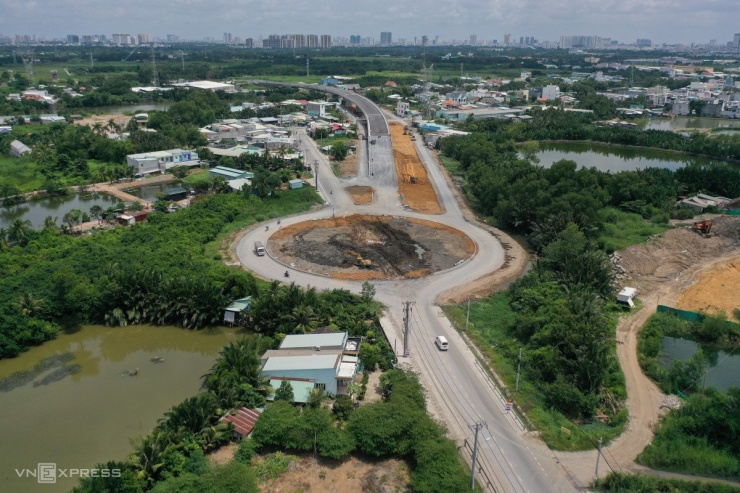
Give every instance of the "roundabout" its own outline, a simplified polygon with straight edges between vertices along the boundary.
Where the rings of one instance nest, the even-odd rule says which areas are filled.
[[[469,237],[460,231],[444,224],[421,219],[395,216],[376,216],[353,214],[347,216],[328,218],[301,222],[282,228],[269,237],[267,247],[273,257],[294,269],[327,276],[335,279],[366,280],[416,279],[444,270],[452,268],[471,258],[475,254],[476,245]]]

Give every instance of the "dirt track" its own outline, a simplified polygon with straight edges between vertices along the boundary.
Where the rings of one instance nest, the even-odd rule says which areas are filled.
[[[730,262],[740,260],[740,235],[736,234],[740,226],[740,219],[724,216],[714,220],[718,235],[712,238],[704,238],[686,228],[678,228],[667,232],[659,239],[643,245],[635,245],[621,252],[622,265],[627,275],[624,284],[638,287],[638,297],[643,305],[638,311],[622,319],[617,328],[617,354],[625,376],[629,421],[625,432],[611,444],[605,447],[605,459],[614,470],[625,469],[643,473],[653,473],[647,469],[634,463],[635,458],[653,438],[653,430],[663,413],[660,408],[665,396],[652,381],[643,374],[637,359],[637,336],[644,323],[656,310],[658,304],[676,306],[683,293],[706,275],[718,269],[722,269]],[[558,454],[560,461],[575,476],[581,479],[593,474],[593,463],[594,451]]]

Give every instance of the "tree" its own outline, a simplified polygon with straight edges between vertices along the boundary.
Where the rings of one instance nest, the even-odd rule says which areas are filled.
[[[275,401],[286,401],[290,403],[293,403],[295,399],[292,384],[287,380],[283,380],[280,385],[275,394]]]
[[[343,141],[333,143],[329,151],[329,155],[333,157],[335,161],[343,161],[346,157],[349,151],[348,145]]]
[[[43,300],[36,298],[30,293],[24,293],[20,298],[18,302],[18,307],[23,315],[29,317],[33,317],[41,311],[43,306]]]
[[[6,235],[9,242],[19,244],[24,247],[29,241],[32,230],[32,225],[30,220],[15,219],[11,224]]]
[[[373,300],[375,293],[376,295],[376,290],[372,283],[366,281],[362,283],[361,293],[361,297],[365,303],[369,303]]]

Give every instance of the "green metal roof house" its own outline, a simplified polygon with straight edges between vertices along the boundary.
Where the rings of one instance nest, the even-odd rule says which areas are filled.
[[[288,181],[289,187],[291,189],[298,189],[303,187],[303,181],[300,179],[294,179]]]
[[[235,179],[246,178],[250,179],[253,178],[254,174],[250,172],[222,166],[218,166],[209,170],[209,177],[213,178],[218,177],[222,177],[228,181]]]
[[[244,317],[244,313],[248,311],[251,307],[252,297],[251,296],[233,301],[225,310],[224,317],[224,321],[226,324],[233,325],[240,323]]]

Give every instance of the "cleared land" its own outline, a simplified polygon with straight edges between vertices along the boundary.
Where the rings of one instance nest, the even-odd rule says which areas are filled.
[[[373,203],[373,197],[374,191],[372,187],[366,186],[349,186],[344,188],[352,199],[354,203],[360,205],[365,205]]]
[[[712,313],[722,311],[731,319],[740,322],[740,318],[733,317],[733,310],[740,309],[740,260],[736,260],[727,263],[701,277],[698,282],[685,291],[679,300],[677,307],[685,310]]]
[[[359,153],[355,152],[351,154],[348,154],[344,160],[336,164],[338,171],[339,177],[344,178],[352,177],[357,175],[358,154]],[[355,149],[359,149],[360,148],[359,144],[357,140],[353,140],[348,143],[350,145],[354,145]]]
[[[352,215],[305,222],[286,227],[273,234],[268,241],[267,248],[280,261],[298,269],[330,276],[334,278],[360,280],[382,279],[419,278],[435,272],[451,268],[474,254],[475,243],[460,231],[438,223],[417,219],[383,216]]]
[[[399,186],[399,192],[402,196],[404,205],[417,212],[429,214],[439,214],[443,212],[438,200],[436,193],[425,168],[420,159],[410,135],[404,135],[404,128],[401,124],[391,123],[390,127],[395,163]]]

